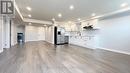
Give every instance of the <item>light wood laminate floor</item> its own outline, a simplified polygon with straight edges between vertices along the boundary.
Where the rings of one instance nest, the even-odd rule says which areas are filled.
[[[122,54],[116,53],[111,52],[102,50],[93,50],[76,46],[72,45],[67,45],[55,46],[51,44],[44,42],[40,41],[42,42],[30,42],[23,45],[17,45],[7,50],[0,54],[0,73],[130,73],[130,56]]]

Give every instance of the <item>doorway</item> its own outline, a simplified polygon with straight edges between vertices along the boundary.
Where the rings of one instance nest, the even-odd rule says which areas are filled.
[[[23,43],[24,41],[24,34],[22,33],[17,33],[17,42],[19,43]]]

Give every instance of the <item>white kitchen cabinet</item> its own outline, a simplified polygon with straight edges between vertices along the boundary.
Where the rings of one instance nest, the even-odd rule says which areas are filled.
[[[84,47],[92,49],[96,49],[97,46],[98,48],[98,42],[96,41],[98,41],[96,36],[71,36],[69,39],[69,43],[72,44]]]

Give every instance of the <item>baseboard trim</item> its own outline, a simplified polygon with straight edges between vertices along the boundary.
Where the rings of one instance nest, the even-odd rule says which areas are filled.
[[[53,43],[48,41],[44,41],[51,44],[55,44]]]
[[[94,49],[97,50],[95,49],[100,49],[113,52],[118,53],[129,55],[130,55],[130,52],[126,52],[117,50],[114,50],[106,48],[99,47],[97,48],[85,47],[84,48]],[[84,46],[80,46],[72,43],[69,43],[69,44],[81,47],[82,47]]]
[[[117,50],[114,50],[106,48],[98,48],[96,49],[100,49],[113,52],[119,53],[123,54],[130,55],[130,52],[126,52]]]
[[[46,40],[38,40],[36,41],[25,41],[25,43],[30,42],[35,42],[44,41]]]

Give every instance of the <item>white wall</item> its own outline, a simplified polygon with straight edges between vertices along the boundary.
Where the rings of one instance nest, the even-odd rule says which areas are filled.
[[[45,27],[45,41],[49,42],[50,43],[54,44],[54,27],[52,26],[48,27]]]
[[[38,39],[39,41],[44,40],[45,40],[45,28],[43,27],[38,27]]]
[[[105,20],[99,21],[98,25],[100,28],[100,35],[99,33],[100,37],[99,45],[100,47],[98,48],[114,51],[124,53],[129,53],[130,55],[130,16],[123,16],[125,17],[116,18]]]
[[[44,41],[54,44],[54,27],[53,26],[47,27],[31,26],[27,25],[26,24],[25,31],[25,40],[26,42],[31,41]]]
[[[13,46],[17,44],[17,24],[13,22],[15,21],[12,20],[11,29],[11,46]]]
[[[23,25],[17,25],[17,33],[23,33],[24,35],[25,31],[25,26]]]
[[[26,42],[31,41],[36,41],[45,40],[45,31],[44,27],[31,26],[27,25],[26,24],[25,31],[25,40]]]
[[[3,48],[10,48],[10,18],[8,17],[4,17],[3,20]]]
[[[2,39],[3,39],[2,35],[3,37],[2,31],[3,33],[3,19],[0,15],[0,54],[3,50],[3,45],[2,47],[3,42]]]
[[[1,15],[0,20],[0,52],[3,52],[3,48],[10,48],[10,18],[8,17],[2,17]]]

